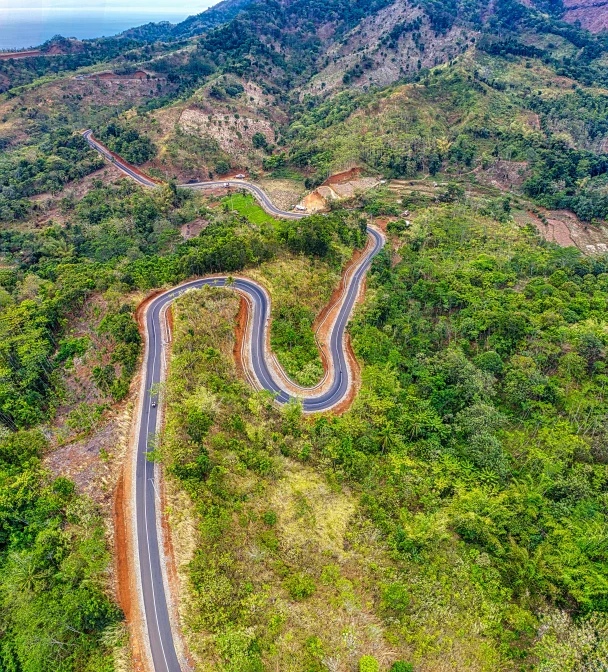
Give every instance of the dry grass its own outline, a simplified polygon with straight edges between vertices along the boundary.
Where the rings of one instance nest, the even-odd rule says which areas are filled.
[[[330,487],[325,478],[299,463],[290,461],[287,465],[284,478],[277,483],[269,497],[272,509],[277,513],[278,521],[277,531],[282,544],[288,549],[303,548],[313,545],[317,547],[319,553],[340,558],[344,558],[344,539],[349,521],[356,511],[356,500],[348,490],[341,491]]]

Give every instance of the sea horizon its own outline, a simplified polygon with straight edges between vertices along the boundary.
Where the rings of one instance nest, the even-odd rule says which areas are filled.
[[[103,11],[70,9],[66,11],[55,11],[44,14],[37,12],[13,12],[0,9],[0,51],[17,50],[37,47],[58,34],[67,38],[88,39],[113,36],[132,28],[152,22],[168,21],[173,24],[182,21],[194,12],[186,10],[182,12],[147,12],[139,8],[134,11],[123,11],[107,8]]]

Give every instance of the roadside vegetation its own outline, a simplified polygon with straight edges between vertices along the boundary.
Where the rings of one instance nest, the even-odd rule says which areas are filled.
[[[115,669],[114,649],[126,645],[126,632],[120,612],[108,595],[107,569],[111,561],[106,545],[104,525],[98,512],[91,502],[77,493],[74,484],[64,477],[55,478],[43,467],[41,459],[49,448],[44,435],[38,430],[22,430],[11,434],[4,427],[0,439],[0,669],[28,672],[70,672],[74,670],[109,672]]]
[[[194,508],[188,543],[193,552],[181,569],[183,617],[193,652],[223,669],[332,669],[371,655],[381,666],[362,660],[360,669],[389,669],[398,660],[427,670],[468,660],[468,669],[518,669],[521,664],[547,669],[563,664],[561,650],[567,641],[572,660],[607,661],[605,647],[606,558],[602,547],[606,524],[603,501],[606,479],[604,385],[605,311],[608,294],[606,261],[541,242],[534,231],[490,221],[462,207],[445,206],[421,212],[414,227],[394,240],[397,264],[389,248],[374,264],[368,298],[351,327],[355,352],[364,364],[362,388],[351,410],[337,418],[304,419],[297,404],[278,412],[265,394],[253,392],[237,378],[232,358],[232,322],[238,303],[226,290],[205,289],[179,300],[175,314],[175,344],[168,390],[168,425],[159,452],[169,475],[191,498]]]

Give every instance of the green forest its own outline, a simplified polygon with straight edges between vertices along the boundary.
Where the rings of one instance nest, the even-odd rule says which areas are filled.
[[[309,614],[329,603],[339,612],[366,595],[367,607],[382,617],[385,638],[408,655],[402,662],[458,661],[453,639],[458,631],[474,631],[466,651],[488,670],[538,661],[540,669],[578,670],[595,660],[605,660],[607,579],[605,494],[607,481],[605,385],[606,311],[608,277],[606,261],[587,259],[576,251],[542,243],[535,232],[475,217],[464,208],[448,207],[420,212],[415,228],[399,237],[395,253],[387,252],[374,263],[366,305],[356,317],[352,330],[354,350],[363,363],[363,386],[351,410],[337,418],[306,419],[295,404],[278,414],[267,397],[253,392],[237,378],[229,347],[236,302],[225,290],[207,290],[177,304],[175,349],[169,386],[169,422],[160,455],[192,499],[201,522],[201,545],[189,568],[193,599],[186,620],[193,633],[212,632],[202,654],[219,656],[229,669],[323,669],[324,653],[337,647],[331,632],[285,607],[285,600],[313,601]],[[357,521],[344,540],[362,566],[354,569],[342,553],[316,547],[314,538],[294,551],[290,544],[289,511],[267,509],[280,482],[301,467],[321,472],[335,490],[355,492]],[[314,505],[302,491],[299,517],[310,522]],[[294,645],[306,667],[289,667]],[[441,605],[445,620],[437,620],[429,603]],[[535,642],[534,634],[541,624],[546,634]],[[372,545],[365,535],[371,528],[377,532]],[[282,636],[296,633],[288,648]],[[241,549],[258,547],[256,556]]]

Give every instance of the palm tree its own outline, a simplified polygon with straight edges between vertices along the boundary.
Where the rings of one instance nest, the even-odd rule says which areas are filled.
[[[388,452],[392,449],[400,445],[402,437],[397,432],[392,421],[387,421],[380,430],[377,436],[382,453]]]

